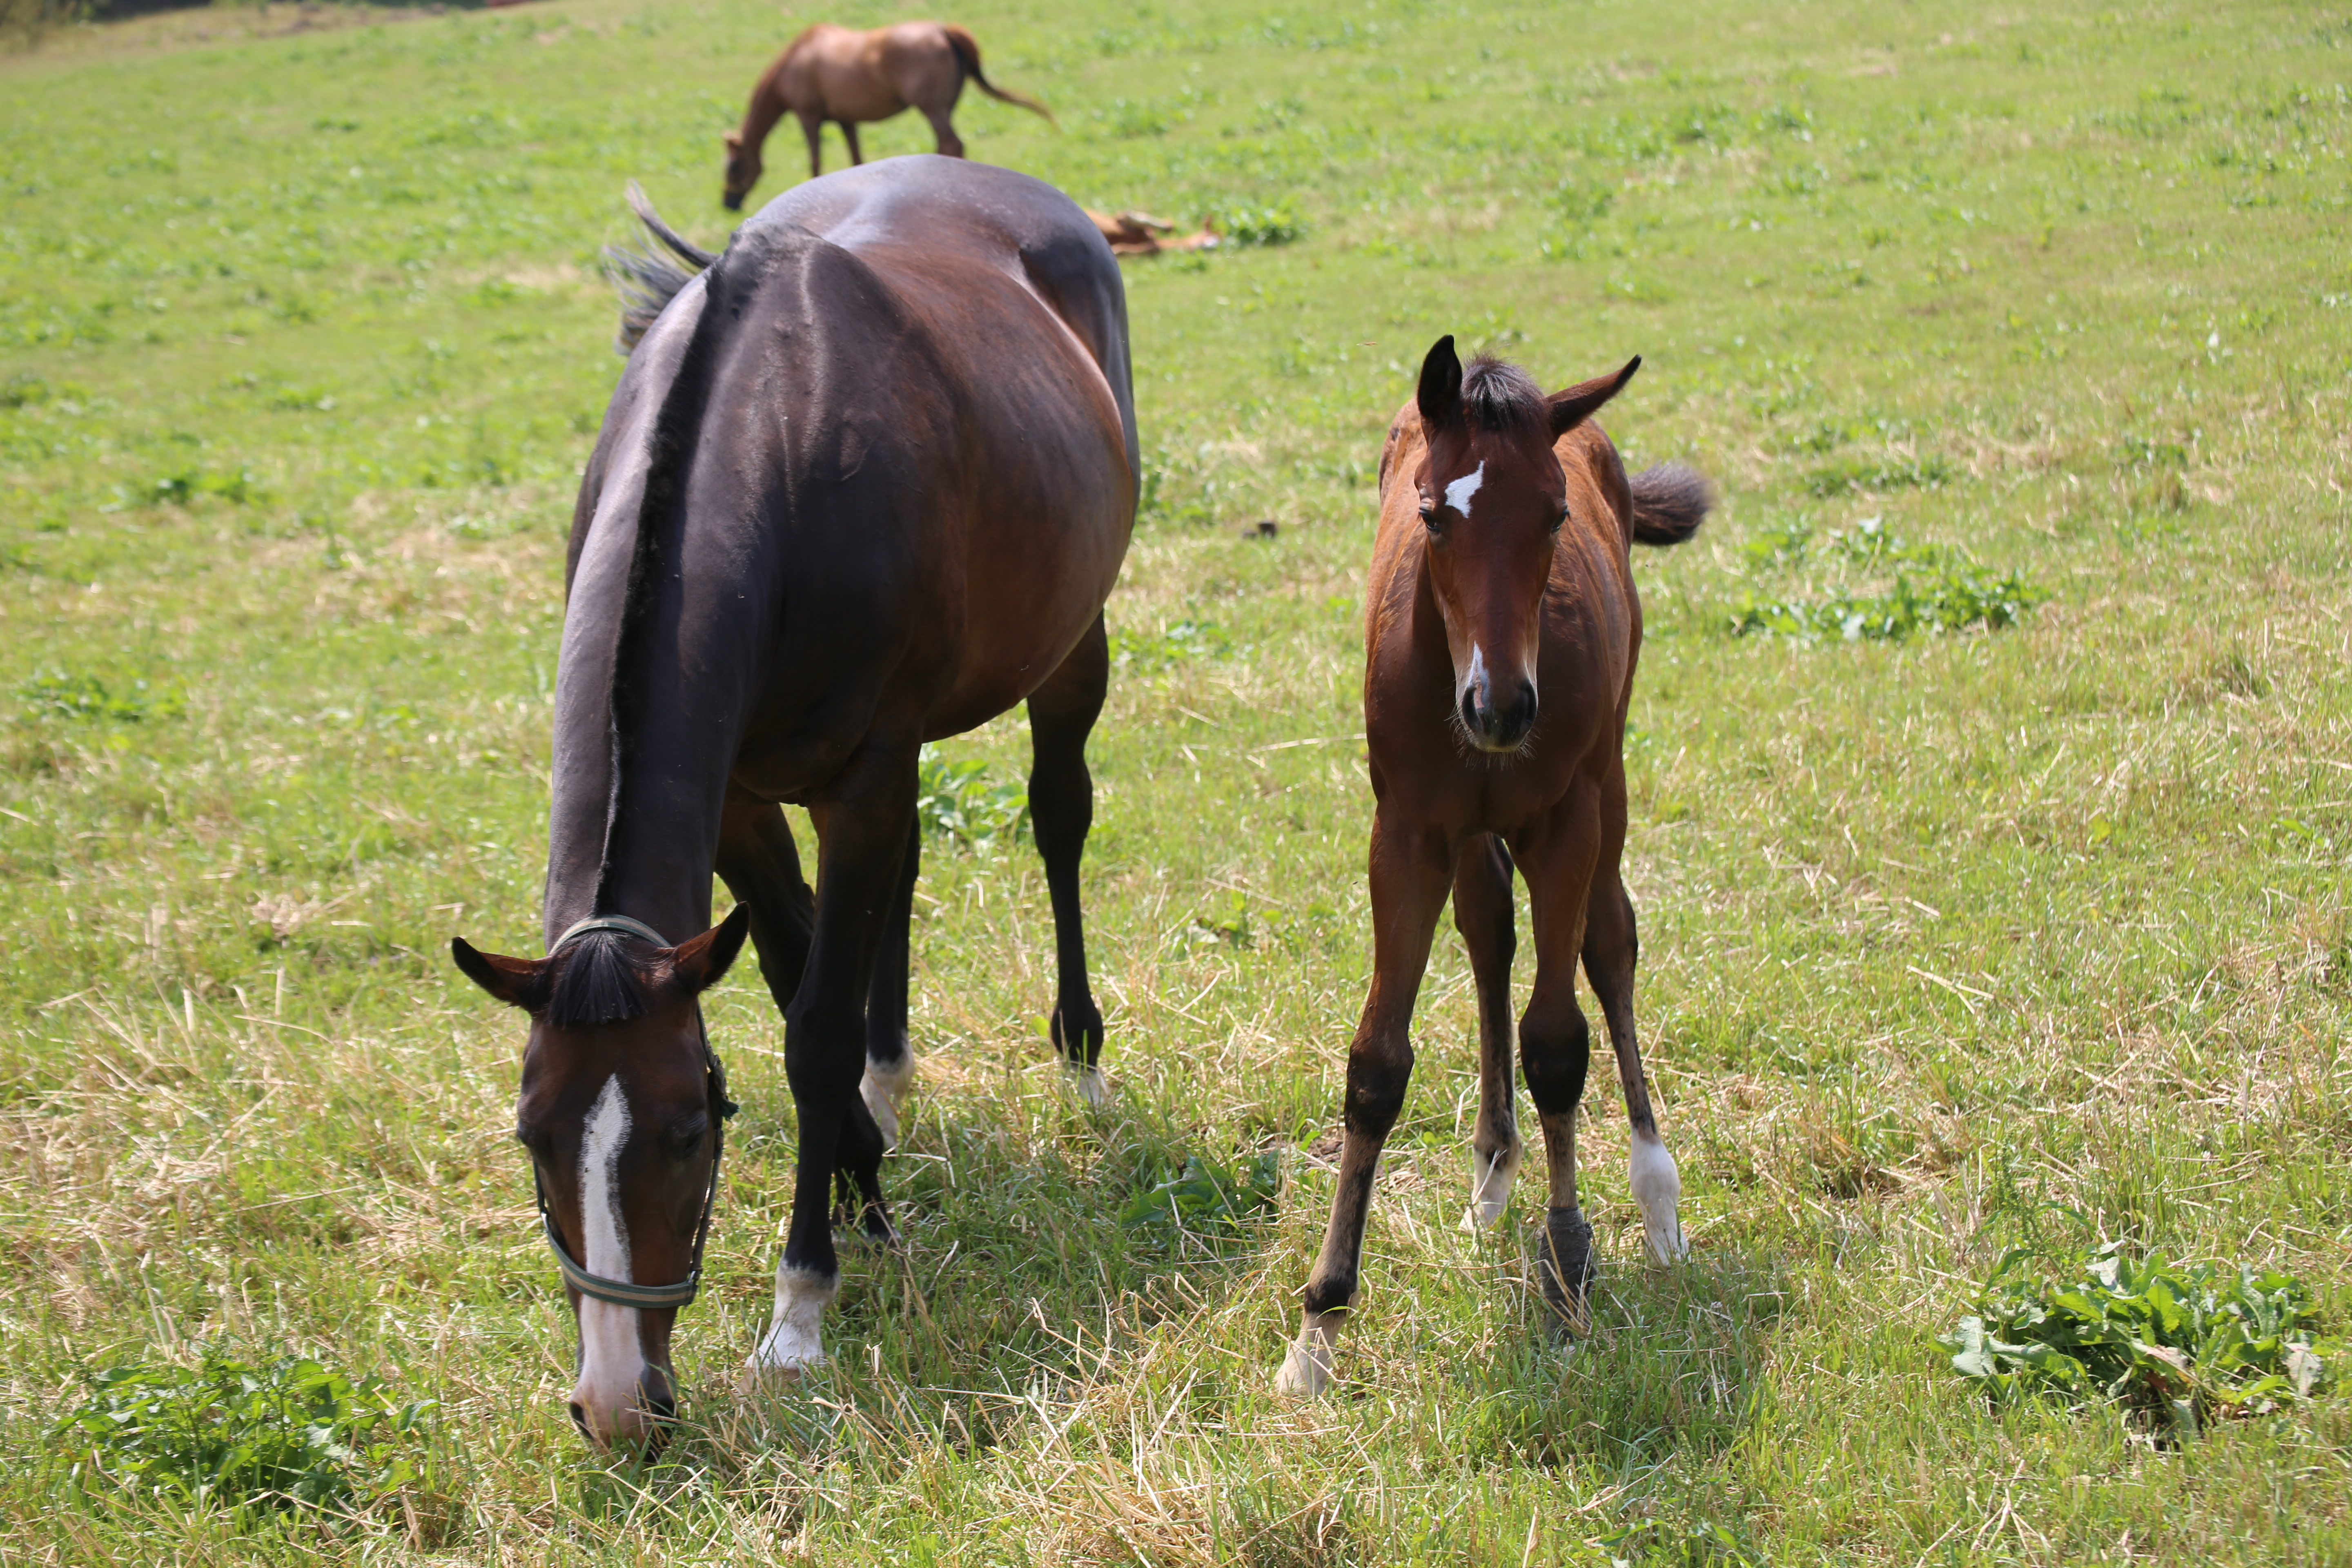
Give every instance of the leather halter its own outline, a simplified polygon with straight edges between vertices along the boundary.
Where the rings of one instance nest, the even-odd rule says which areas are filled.
[[[728,1096],[724,1066],[711,1047],[698,996],[695,1007],[710,1102],[719,1118],[713,1126],[714,1146],[710,1174],[693,1245],[691,1270],[683,1281],[652,1287],[611,1279],[587,1271],[568,1253],[548,1204],[538,1161],[533,1159],[534,1194],[545,1237],[565,1281],[582,1295],[614,1305],[640,1309],[680,1308],[693,1301],[698,1290],[705,1245],[711,1227],[723,1156],[725,1122],[739,1108]],[[604,930],[632,936],[666,950],[671,945],[649,926],[623,916],[602,916],[581,921],[565,931],[549,951],[551,958],[583,935]]]

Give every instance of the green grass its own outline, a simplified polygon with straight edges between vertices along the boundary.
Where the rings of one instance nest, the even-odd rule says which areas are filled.
[[[919,1087],[889,1182],[908,1251],[848,1253],[828,1373],[772,1409],[727,1392],[764,1317],[793,1142],[775,1011],[747,972],[713,996],[709,1021],[743,1105],[702,1297],[679,1335],[690,1432],[651,1475],[590,1463],[562,1412],[572,1341],[509,1128],[520,1031],[449,968],[446,938],[535,952],[562,545],[572,488],[619,363],[594,259],[635,176],[688,233],[719,240],[719,137],[793,19],[760,5],[562,0],[499,13],[208,11],[58,34],[0,66],[0,1557],[11,1562],[1604,1563],[2352,1562],[2352,1406],[2328,1391],[2165,1448],[2113,1406],[1989,1403],[1937,1344],[2014,1247],[2062,1260],[2102,1241],[2301,1278],[2329,1343],[2352,1310],[2352,687],[2347,503],[2352,422],[2351,23],[2302,5],[1444,5],[996,4],[961,10],[997,79],[1053,103],[1065,129],[982,100],[959,115],[971,149],[1108,209],[1244,215],[1263,244],[1129,268],[1151,506],[1110,613],[1124,658],[1093,754],[1101,794],[1087,884],[1115,1108],[1093,1115],[1063,1093],[1040,1029],[1051,977],[1042,873],[1015,834],[933,841],[915,932]],[[1692,459],[1727,492],[1697,543],[1638,563],[1652,629],[1628,740],[1643,1033],[1696,1250],[1680,1271],[1642,1266],[1619,1104],[1595,1092],[1584,1190],[1605,1259],[1591,1342],[1563,1355],[1529,1296],[1530,1187],[1496,1239],[1463,1235],[1475,1022],[1459,945],[1442,942],[1417,1023],[1422,1065],[1386,1167],[1338,1397],[1289,1410],[1267,1394],[1329,1192],[1325,1135],[1368,963],[1358,614],[1379,439],[1428,342],[1449,331],[1560,384],[1645,356],[1606,423],[1632,461]],[[109,1365],[197,1363],[205,1345],[258,1365],[299,1353],[430,1406],[404,1481],[348,1524],[77,1497],[57,1427]],[[1890,595],[1897,563],[1839,545],[1883,533],[2042,595],[2014,625],[1882,637],[1734,636],[1738,606]],[[1009,721],[941,750],[958,801],[1020,780],[1025,739]],[[1275,1205],[1222,1200],[1265,1149],[1282,1150]],[[1181,1222],[1187,1181],[1216,1224],[1120,1223],[1155,1205]],[[876,155],[927,145],[911,118],[870,132]]]

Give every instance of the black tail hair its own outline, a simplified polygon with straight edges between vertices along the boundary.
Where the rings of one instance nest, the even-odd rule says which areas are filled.
[[[659,216],[635,180],[627,185],[626,198],[639,222],[661,248],[649,246],[642,251],[609,246],[603,249],[604,272],[622,297],[622,320],[614,347],[625,358],[667,305],[696,273],[710,266],[718,258],[678,235]],[[662,254],[662,247],[691,264],[692,270],[680,268]]]
[[[1663,547],[1684,543],[1697,531],[1714,503],[1713,489],[1704,476],[1684,464],[1670,462],[1654,466],[1631,479],[1633,506],[1633,538],[1636,543]]]

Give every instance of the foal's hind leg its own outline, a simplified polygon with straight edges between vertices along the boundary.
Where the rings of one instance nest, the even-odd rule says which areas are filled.
[[[1049,1030],[1080,1093],[1091,1106],[1102,1106],[1108,1099],[1098,1065],[1104,1037],[1103,1020],[1089,989],[1080,900],[1079,867],[1093,813],[1093,791],[1085,756],[1086,742],[1105,700],[1108,663],[1105,623],[1100,616],[1060,667],[1027,699],[1033,742],[1033,770],[1027,785],[1034,836],[1045,867],[1055,927],[1058,989]]]
[[[818,177],[822,172],[822,128],[824,121],[821,115],[808,110],[801,110],[798,114],[808,147],[812,178]]]
[[[861,1098],[877,1129],[886,1151],[897,1144],[899,1133],[898,1110],[913,1082],[914,1069],[908,1035],[912,898],[920,865],[920,821],[910,815],[904,859],[877,959],[868,999],[866,1071],[860,1086]]]
[[[1479,1003],[1480,1103],[1473,1142],[1470,1205],[1463,1222],[1465,1229],[1492,1227],[1503,1215],[1521,1159],[1522,1143],[1516,1121],[1510,983],[1516,943],[1509,858],[1500,840],[1490,836],[1468,843],[1459,854],[1454,876],[1454,921],[1469,952]]]
[[[960,158],[965,155],[964,144],[953,127],[951,121],[952,102],[945,107],[938,109],[924,108],[922,112],[934,132],[937,144],[936,151],[942,155]]]
[[[1648,1248],[1658,1262],[1673,1262],[1685,1256],[1686,1247],[1678,1220],[1679,1179],[1676,1165],[1657,1131],[1634,1027],[1633,999],[1638,945],[1633,908],[1622,887],[1619,868],[1624,829],[1624,787],[1621,768],[1614,773],[1603,794],[1601,856],[1590,894],[1582,954],[1586,973],[1601,1005],[1629,1114],[1630,1188],[1643,1213]]]
[[[856,123],[846,118],[835,121],[841,127],[853,165],[862,165],[863,161],[861,146]]]

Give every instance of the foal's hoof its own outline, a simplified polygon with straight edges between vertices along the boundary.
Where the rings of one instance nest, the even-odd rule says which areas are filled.
[[[1503,1218],[1520,1163],[1522,1147],[1517,1141],[1491,1160],[1472,1150],[1472,1195],[1462,1223],[1463,1230],[1475,1232],[1492,1228]]]
[[[1589,1329],[1588,1301],[1590,1288],[1597,1271],[1591,1254],[1591,1229],[1577,1207],[1549,1207],[1537,1255],[1541,1293],[1559,1327],[1570,1333],[1581,1334]]]
[[[1277,1396],[1288,1399],[1309,1399],[1318,1397],[1326,1391],[1334,1378],[1334,1356],[1337,1336],[1336,1325],[1309,1321],[1288,1349],[1276,1377],[1275,1391]]]
[[[1109,1107],[1111,1098],[1105,1079],[1097,1068],[1091,1066],[1082,1066],[1066,1061],[1064,1066],[1070,1086],[1083,1102],[1091,1110],[1101,1110]]]

